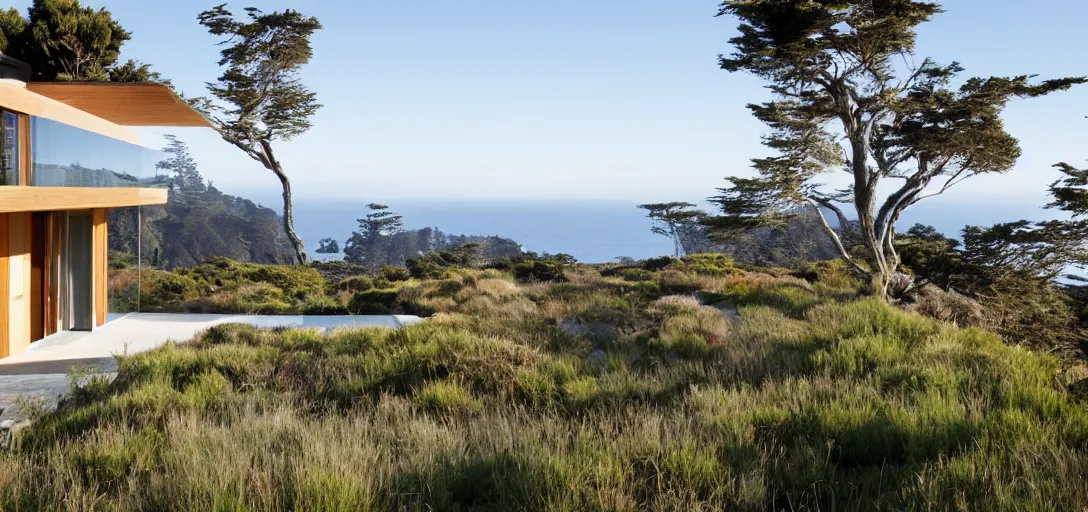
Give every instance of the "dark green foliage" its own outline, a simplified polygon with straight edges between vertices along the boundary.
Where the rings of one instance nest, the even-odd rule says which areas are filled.
[[[10,7],[5,10],[0,10],[0,53],[4,53],[10,56],[16,56],[20,50],[19,46],[28,21],[19,12],[15,7]]]
[[[28,18],[22,17],[14,7],[0,13],[0,52],[28,63],[31,67],[32,79],[40,81],[66,81],[165,82],[158,73],[151,70],[150,65],[131,60],[118,65],[121,46],[132,37],[105,8],[97,9],[81,5],[80,0],[35,0],[28,10]]]
[[[428,256],[406,260],[406,266],[412,278],[419,279],[443,279],[449,276],[450,269],[437,258],[433,258]]]
[[[399,291],[395,289],[371,289],[354,295],[347,307],[348,311],[354,314],[391,314],[397,312],[398,298]]]
[[[163,309],[170,310],[181,304],[194,300],[201,295],[201,286],[196,280],[189,276],[166,272],[149,270],[144,274],[140,292],[141,296],[141,306],[148,311],[153,311],[157,309]]]
[[[224,70],[216,82],[206,84],[212,98],[195,98],[189,102],[213,121],[213,127],[223,139],[241,150],[274,174],[281,183],[283,194],[283,223],[285,232],[293,247],[298,264],[304,264],[307,260],[302,241],[294,231],[292,195],[289,177],[275,154],[273,146],[276,142],[288,141],[308,131],[312,124],[310,119],[321,107],[314,93],[301,83],[300,70],[313,57],[310,39],[314,33],[322,28],[318,20],[290,9],[267,14],[254,7],[246,8],[246,17],[240,21],[223,3],[200,14],[197,20],[213,35],[222,37],[219,65]]]
[[[682,258],[683,269],[695,274],[716,277],[724,277],[739,274],[743,272],[735,266],[732,259],[722,254],[694,254]]]
[[[651,258],[641,262],[641,269],[648,271],[659,271],[667,269],[680,270],[700,275],[718,277],[724,277],[743,273],[740,269],[736,267],[732,258],[722,254],[692,254],[682,258],[666,257]]]
[[[1069,288],[1057,285],[1055,279],[1071,261],[1069,254],[1054,243],[1048,227],[1035,225],[1026,220],[987,227],[968,226],[963,232],[963,243],[943,236],[931,227],[918,225],[911,228],[897,245],[905,266],[917,276],[915,291],[928,282],[961,293],[981,304],[986,326],[1002,336],[1007,342],[1083,358],[1085,334],[1074,295],[1067,292]]]
[[[369,290],[374,287],[373,284],[373,280],[367,276],[362,275],[358,276],[352,276],[339,281],[336,285],[336,290],[353,292],[357,293]]]
[[[530,252],[518,257],[506,258],[488,265],[489,268],[511,272],[516,279],[523,280],[561,282],[566,281],[565,271],[577,261],[572,256],[562,253],[554,255],[545,254],[539,255]]]
[[[179,269],[175,272],[181,276],[191,277],[206,291],[210,292],[220,288],[236,288],[249,283],[266,283],[281,291],[283,296],[301,300],[308,296],[323,294],[325,281],[317,271],[309,267],[293,266],[259,265],[234,261],[227,258],[219,257],[212,259],[205,263],[189,269]]]
[[[906,270],[942,288],[948,289],[954,285],[961,289],[955,281],[959,280],[965,266],[959,249],[960,241],[946,237],[931,226],[916,224],[905,232],[896,243],[896,248]]]
[[[651,258],[644,260],[641,264],[642,269],[650,271],[655,271],[662,270],[681,261],[676,257],[663,256],[661,257]]]
[[[811,263],[799,272],[794,274],[810,282],[828,284],[835,287],[859,287],[860,283],[857,278],[856,273],[845,261],[840,259],[836,260],[830,260]]]
[[[328,255],[331,254],[336,254],[340,252],[339,243],[334,239],[330,238],[326,238],[319,241],[319,248],[315,252]]]
[[[470,243],[455,248],[432,251],[419,258],[411,258],[406,261],[406,265],[412,277],[419,279],[443,279],[448,277],[451,268],[474,268],[479,266],[481,262],[480,253],[481,245],[474,243]]]
[[[733,72],[748,72],[765,80],[774,100],[749,106],[754,115],[773,130],[764,143],[778,153],[773,157],[752,159],[758,178],[728,178],[731,184],[713,199],[723,214],[709,223],[714,229],[727,232],[782,225],[799,205],[833,212],[843,227],[848,223],[840,204],[852,205],[856,212],[865,265],[855,264],[856,271],[871,275],[872,291],[883,298],[900,263],[894,250],[894,225],[906,208],[978,174],[1003,173],[1011,168],[1021,153],[1016,140],[1004,130],[1000,114],[1013,98],[1037,97],[1084,83],[1085,78],[1070,78],[1031,83],[1029,76],[969,78],[956,88],[951,84],[963,70],[956,62],[944,67],[926,58],[904,70],[901,61],[913,62],[916,27],[942,11],[937,3],[908,0],[873,2],[785,2],[777,0],[724,0],[720,13],[740,19],[740,34],[730,39],[735,53],[720,58],[721,68]],[[853,186],[844,190],[820,189],[820,174],[845,169],[853,175]],[[881,201],[877,194],[878,185],[890,178],[903,179],[902,185]],[[835,243],[842,257],[852,261],[852,253],[826,221],[825,232]],[[935,193],[927,193],[930,183],[940,187]]]
[[[412,277],[407,268],[385,265],[380,268],[378,272],[378,279],[383,279],[389,282],[397,282],[408,281]]]
[[[316,298],[312,297],[305,302],[301,311],[302,315],[313,315],[317,316],[328,315],[348,315],[350,312],[346,306],[338,302],[333,298],[325,296],[317,296]]]

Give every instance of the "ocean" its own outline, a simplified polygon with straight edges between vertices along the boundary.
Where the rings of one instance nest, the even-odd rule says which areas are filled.
[[[672,243],[667,238],[650,233],[652,223],[634,202],[614,201],[436,201],[405,200],[387,202],[392,210],[402,215],[406,229],[433,227],[452,234],[481,235],[497,235],[513,239],[530,251],[571,254],[580,261],[593,263],[608,262],[622,256],[640,259],[672,253]],[[920,203],[905,213],[898,226],[901,232],[917,222],[932,225],[947,235],[957,236],[965,225],[985,225],[1022,219],[1041,220],[1054,217],[1053,213],[1042,209],[1037,205],[998,202],[984,203],[942,202]],[[357,220],[366,214],[366,203],[371,201],[319,200],[300,198],[295,203],[296,228],[309,249],[316,248],[319,239],[330,237],[343,243],[357,227]],[[275,202],[264,202],[269,207]]]
[[[639,259],[672,253],[672,241],[650,232],[652,223],[635,204],[616,201],[400,201],[388,203],[391,210],[401,215],[406,229],[430,227],[452,234],[477,235],[497,235],[515,240],[527,250],[542,253],[567,253],[584,262],[607,262],[623,256]],[[358,226],[357,220],[367,214],[366,201],[316,201],[303,199],[295,202],[296,230],[309,248],[316,248],[318,239],[330,237],[343,243]]]

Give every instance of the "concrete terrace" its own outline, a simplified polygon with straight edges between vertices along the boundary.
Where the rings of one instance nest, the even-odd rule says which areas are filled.
[[[421,321],[420,317],[396,315],[338,316],[286,316],[134,313],[123,315],[112,315],[105,325],[90,332],[62,332],[32,344],[25,353],[0,360],[0,409],[10,408],[19,396],[37,396],[53,402],[68,389],[67,374],[72,367],[93,367],[104,374],[116,371],[115,355],[139,353],[159,347],[169,342],[183,342],[193,338],[196,334],[216,325],[232,323],[242,323],[264,328],[294,328],[326,330],[343,327],[382,327],[397,328]]]

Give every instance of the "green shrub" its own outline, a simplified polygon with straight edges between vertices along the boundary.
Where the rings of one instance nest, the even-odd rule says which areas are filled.
[[[694,274],[716,277],[722,277],[743,274],[742,270],[736,267],[732,259],[722,254],[696,254],[682,257],[683,269]]]
[[[309,297],[302,304],[302,314],[307,315],[345,315],[349,314],[348,308],[331,297],[320,295],[321,296]]]
[[[541,281],[552,282],[561,282],[566,280],[565,272],[567,265],[559,261],[541,260],[533,260],[518,263],[513,266],[513,273],[516,279],[523,280]]]
[[[352,314],[391,314],[397,312],[398,298],[399,291],[395,289],[374,289],[355,294],[350,301],[347,308]]]
[[[268,265],[238,262],[222,257],[218,257],[191,269],[179,269],[174,272],[178,275],[186,276],[196,281],[202,290],[202,294],[208,295],[221,289],[237,289],[248,284],[265,283],[281,290],[285,298],[301,300],[308,296],[324,293],[325,280],[315,268],[300,266]]]
[[[386,265],[380,268],[378,274],[379,278],[384,279],[389,282],[397,282],[408,281],[412,277],[408,269],[401,267],[397,267]]]
[[[638,282],[646,282],[654,280],[654,273],[647,270],[635,268],[630,268],[628,269],[623,269],[616,274],[621,278],[627,281]]]
[[[642,269],[649,271],[660,271],[683,262],[678,258],[667,256],[661,256],[663,257],[650,258],[642,262]]]
[[[527,253],[521,256],[507,258],[491,263],[488,268],[499,270],[510,271],[516,279],[523,280],[547,282],[567,282],[566,272],[576,261],[572,256],[564,254],[550,255],[546,253],[540,257],[534,253]]]
[[[851,289],[858,289],[863,285],[857,278],[847,261],[842,259],[835,259],[812,263],[794,275],[810,282],[822,283],[834,288]]]
[[[195,280],[188,276],[152,269],[145,269],[142,273],[142,280],[140,288],[141,300],[141,305],[149,309],[157,309],[161,308],[172,309],[180,306],[189,301],[195,300],[200,296],[199,285]]]
[[[355,275],[343,279],[338,282],[336,286],[336,290],[356,293],[363,292],[374,288],[374,282],[370,277],[363,275]]]
[[[418,279],[444,279],[448,277],[451,271],[448,268],[429,258],[414,258],[406,261],[406,266],[411,277]]]

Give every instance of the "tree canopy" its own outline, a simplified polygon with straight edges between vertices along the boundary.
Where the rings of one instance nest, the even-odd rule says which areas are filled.
[[[291,187],[289,177],[274,152],[274,142],[289,141],[310,129],[312,117],[321,106],[313,93],[301,81],[300,70],[312,57],[311,36],[322,27],[318,20],[290,9],[267,14],[254,7],[245,8],[245,17],[239,19],[222,4],[199,14],[198,21],[213,35],[222,37],[221,58],[218,63],[224,70],[216,82],[207,85],[212,98],[195,98],[191,103],[208,117],[221,137],[273,172],[281,183],[284,203],[284,226],[295,250],[298,263],[307,261],[303,244],[294,228]]]
[[[915,57],[916,27],[943,11],[937,3],[911,0],[725,0],[718,14],[738,17],[740,34],[730,40],[735,52],[720,57],[720,67],[731,72],[747,72],[764,79],[775,99],[748,108],[771,129],[763,142],[778,154],[753,160],[756,178],[733,177],[713,200],[723,214],[713,222],[717,229],[736,230],[768,225],[780,225],[792,206],[803,205],[830,210],[844,226],[848,215],[840,205],[851,205],[856,212],[865,264],[855,261],[828,222],[825,229],[855,269],[872,277],[874,294],[886,295],[888,280],[901,263],[895,249],[895,224],[905,209],[980,174],[1008,172],[1021,154],[1017,139],[1007,132],[999,115],[1011,99],[1040,96],[1086,82],[1083,77],[1036,81],[1027,76],[957,79],[964,69],[956,62],[945,65]],[[830,189],[820,178],[832,171],[845,171],[851,179],[844,189]],[[900,182],[887,197],[878,197],[877,188],[888,179]]]
[[[108,81],[129,82],[162,81],[161,77],[146,64],[133,60],[118,64],[122,45],[132,37],[105,8],[96,9],[81,5],[80,0],[34,0],[25,18],[14,7],[0,12],[0,52],[28,63],[31,67],[32,79],[44,81]]]
[[[696,205],[685,202],[670,202],[638,205],[639,208],[647,211],[647,216],[655,222],[650,231],[656,234],[668,237],[674,242],[674,256],[679,257],[685,255],[686,251],[683,242],[683,231],[685,227],[694,224],[705,215],[702,211],[696,209]]]

